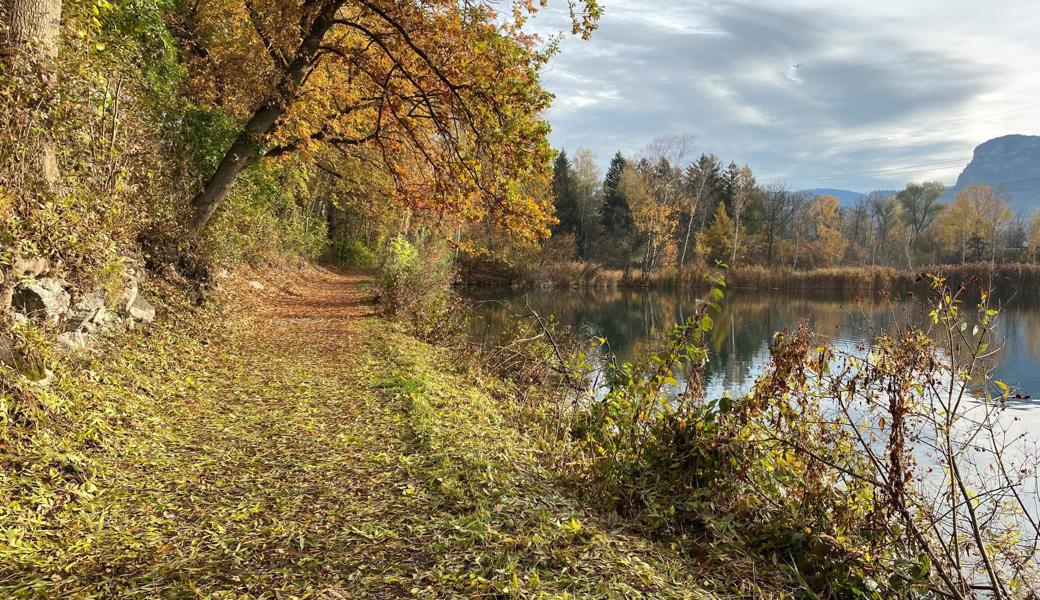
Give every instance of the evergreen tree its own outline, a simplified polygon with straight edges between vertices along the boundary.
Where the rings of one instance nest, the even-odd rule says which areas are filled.
[[[722,262],[730,260],[734,252],[733,225],[724,205],[721,201],[716,208],[711,225],[697,234],[696,239],[696,249],[700,258],[709,263],[715,261]]]
[[[622,243],[628,240],[634,232],[634,224],[629,203],[620,189],[621,176],[626,164],[626,159],[617,151],[611,162],[603,183],[603,203],[601,209],[601,222],[605,232]]]
[[[731,161],[724,172],[721,175],[718,192],[719,201],[723,204],[728,212],[732,213],[734,199],[740,186],[742,177],[741,170],[736,163]]]
[[[552,191],[556,215],[559,222],[552,228],[553,235],[568,234],[573,234],[577,237],[580,226],[580,218],[578,202],[578,194],[572,165],[565,151],[561,150],[555,159],[553,168]]]
[[[697,162],[688,166],[683,178],[683,184],[688,202],[682,209],[682,218],[686,221],[685,232],[682,236],[680,247],[681,251],[679,259],[680,266],[685,263],[695,220],[699,217],[698,213],[704,211],[706,206],[709,206],[716,194],[719,183],[719,174],[721,166],[718,160],[714,155],[702,154]]]

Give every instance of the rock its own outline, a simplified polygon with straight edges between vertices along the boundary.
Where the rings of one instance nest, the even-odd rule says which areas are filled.
[[[12,303],[15,310],[51,325],[57,325],[67,314],[70,308],[71,298],[60,281],[52,278],[42,278],[28,285],[20,287],[15,291]]]
[[[152,323],[155,318],[155,308],[142,297],[138,296],[129,308],[127,312],[132,319],[145,323]]]
[[[5,334],[0,334],[0,364],[5,364],[9,366],[15,366],[15,349],[14,340],[9,336]]]
[[[90,338],[86,333],[79,331],[71,331],[59,335],[56,339],[57,346],[63,351],[67,353],[78,353],[88,348],[90,344]]]
[[[73,306],[66,329],[70,331],[91,330],[94,326],[105,319],[107,295],[104,290],[98,290],[84,295],[77,300]]]
[[[253,289],[260,291],[264,290],[264,285],[258,281],[254,280],[253,280],[249,282],[249,284]]]
[[[45,368],[41,376],[33,381],[37,385],[43,387],[47,387],[54,381],[55,377],[54,372],[50,369]]]
[[[120,310],[128,311],[138,297],[139,291],[139,285],[136,277],[132,277],[124,288],[120,295],[118,303]]]

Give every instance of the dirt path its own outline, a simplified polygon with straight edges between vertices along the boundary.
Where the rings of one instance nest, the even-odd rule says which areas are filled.
[[[248,316],[175,320],[128,344],[125,360],[99,360],[76,385],[76,392],[90,397],[115,423],[91,458],[100,466],[93,484],[98,493],[59,532],[48,556],[54,570],[27,584],[18,595],[52,597],[214,598],[450,598],[513,597],[550,598],[703,598],[697,573],[667,550],[599,523],[557,489],[533,459],[535,449],[505,422],[497,405],[454,370],[442,353],[407,337],[373,315],[364,276],[315,271],[281,284],[267,283],[261,292],[248,287],[239,297]]]

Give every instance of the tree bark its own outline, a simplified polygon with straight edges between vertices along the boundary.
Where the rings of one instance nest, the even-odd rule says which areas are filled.
[[[16,64],[26,60],[32,68],[42,70],[47,94],[53,93],[57,80],[54,62],[58,55],[62,0],[2,0],[3,16],[7,39],[2,40],[2,45],[9,49]],[[35,167],[42,181],[51,188],[57,187],[59,176],[54,140],[46,135],[40,142],[40,149],[34,159],[39,162]]]
[[[292,61],[283,69],[273,91],[254,113],[224,156],[216,170],[191,202],[192,214],[188,227],[191,232],[198,233],[203,230],[227,195],[238,175],[261,158],[264,145],[279,119],[290,107],[296,98],[298,90],[311,68],[322,41],[333,25],[336,13],[343,4],[343,0],[334,0],[325,3],[311,23],[293,57]]]
[[[60,28],[61,0],[5,0],[5,9],[7,24],[7,42],[14,50],[28,53],[34,59],[47,63],[51,62],[57,57]]]

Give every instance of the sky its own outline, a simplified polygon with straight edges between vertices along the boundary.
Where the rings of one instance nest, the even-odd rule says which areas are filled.
[[[600,0],[606,12],[590,41],[568,37],[543,73],[543,84],[558,97],[548,116],[553,146],[572,152],[583,147],[593,149],[602,168],[616,151],[635,156],[659,135],[692,135],[694,153],[711,152],[725,162],[749,163],[760,182],[780,182],[792,189],[831,187],[862,191],[902,187],[908,181],[938,180],[951,185],[979,143],[1007,133],[1040,134],[1040,3],[1035,0],[827,0],[778,0],[754,2],[679,0]],[[543,32],[560,30],[566,24],[565,2],[536,19],[534,28]]]

